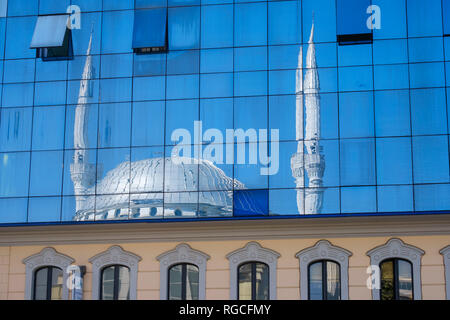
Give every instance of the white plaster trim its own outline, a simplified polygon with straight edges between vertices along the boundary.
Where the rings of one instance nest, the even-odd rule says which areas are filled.
[[[206,266],[207,262],[210,258],[210,256],[202,252],[193,249],[187,244],[182,243],[176,246],[174,250],[169,251],[160,255],[156,258],[160,263],[160,300],[168,300],[168,272],[171,266],[185,263],[197,266],[199,270],[199,300],[206,300]]]
[[[137,296],[137,286],[138,268],[138,264],[141,259],[142,258],[130,252],[125,251],[119,246],[112,246],[107,250],[92,257],[89,261],[92,265],[92,299],[96,300],[100,299],[100,289],[101,285],[100,280],[102,269],[108,266],[115,265],[122,265],[128,267],[130,271],[130,300],[136,300]]]
[[[300,294],[301,300],[308,300],[308,268],[311,263],[316,261],[327,260],[333,261],[339,264],[340,268],[341,290],[341,300],[348,300],[348,275],[349,257],[353,255],[350,251],[333,245],[328,240],[320,240],[313,246],[300,251],[295,255],[299,259],[300,271]]]
[[[61,269],[63,273],[63,279],[62,300],[68,300],[69,294],[69,290],[66,284],[68,278],[67,267],[71,265],[75,260],[70,257],[57,252],[54,248],[48,247],[43,249],[42,249],[40,253],[31,256],[24,259],[23,262],[26,266],[26,273],[25,296],[25,300],[30,300],[33,298],[34,278],[34,274],[37,269],[48,266],[57,267]]]
[[[411,262],[413,270],[413,300],[422,300],[421,275],[421,259],[425,252],[419,248],[406,244],[401,240],[397,238],[393,238],[388,240],[386,244],[379,246],[367,252],[367,255],[370,257],[371,265],[379,266],[381,262],[387,259],[399,258]],[[373,300],[380,300],[380,289],[374,288],[372,290],[372,296]]]
[[[269,267],[269,300],[276,300],[277,294],[277,260],[280,256],[280,254],[272,250],[261,247],[259,243],[255,242],[249,242],[245,247],[234,251],[227,255],[226,257],[229,261],[230,265],[230,299],[234,300],[238,299],[237,295],[238,267],[242,264],[248,262],[261,262],[267,264]]]
[[[449,300],[450,300],[450,245],[440,250],[440,254],[443,256],[445,269],[445,273],[446,291],[446,299]]]

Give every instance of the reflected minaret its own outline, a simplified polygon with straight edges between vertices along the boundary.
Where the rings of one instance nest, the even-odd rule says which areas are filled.
[[[299,214],[320,214],[323,203],[323,178],[325,167],[325,161],[320,144],[320,96],[319,98],[320,85],[316,59],[316,53],[314,41],[314,23],[313,23],[310,36],[306,60],[306,71],[304,79],[299,74],[303,69],[303,53],[300,48],[299,61],[299,67],[297,70],[297,88],[296,127],[298,144],[297,153],[291,158],[291,165],[293,176],[296,180],[296,188],[306,187],[304,193],[300,188],[297,192],[297,203]],[[304,101],[306,113],[305,126],[305,135],[303,138],[303,101]],[[304,186],[305,181],[304,176],[305,170],[308,176],[309,186]]]
[[[75,110],[74,133],[74,153],[73,162],[70,167],[71,177],[73,182],[76,199],[76,212],[84,208],[84,204],[87,198],[86,194],[89,188],[95,184],[96,168],[95,164],[89,163],[88,145],[88,116],[89,108],[88,106],[89,100],[93,95],[93,85],[94,71],[91,54],[93,33],[91,32],[88,49],[86,55],[86,60],[80,84],[80,88],[77,106]]]

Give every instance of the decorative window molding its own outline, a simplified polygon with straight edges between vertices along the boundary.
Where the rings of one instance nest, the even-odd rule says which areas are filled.
[[[68,273],[67,269],[75,260],[72,258],[63,254],[59,253],[53,248],[49,247],[42,249],[40,253],[31,256],[24,259],[23,262],[26,267],[25,299],[29,300],[33,299],[34,279],[34,275],[36,270],[48,266],[57,267],[61,269],[63,273],[63,280],[62,299],[67,300],[69,296],[69,290],[67,286]]]
[[[210,256],[202,252],[193,249],[187,244],[178,244],[175,249],[162,254],[156,258],[160,263],[160,300],[168,300],[168,271],[172,266],[185,263],[192,264],[198,267],[199,271],[199,300],[206,300],[206,266],[207,262],[210,258]]]
[[[401,240],[396,238],[392,238],[385,244],[377,247],[371,250],[366,253],[370,258],[371,265],[379,267],[381,262],[388,259],[399,258],[411,262],[413,270],[413,300],[419,300],[422,298],[421,277],[421,258],[425,252],[419,248],[406,244]],[[380,300],[380,290],[374,287],[372,290],[372,296],[373,300]],[[376,273],[379,278],[381,274]]]
[[[443,255],[445,270],[446,293],[446,299],[449,300],[450,300],[450,245],[440,250],[440,254]]]
[[[235,301],[238,297],[237,296],[238,289],[237,285],[238,279],[238,268],[241,264],[249,262],[259,262],[264,263],[269,266],[269,296],[270,300],[276,300],[277,292],[277,260],[280,256],[280,254],[272,250],[261,247],[259,243],[255,242],[249,242],[245,247],[234,251],[227,255],[226,257],[229,261],[230,265],[230,299]]]
[[[130,271],[130,300],[136,300],[137,296],[137,286],[138,264],[141,259],[142,258],[130,252],[125,251],[119,246],[112,246],[107,250],[89,259],[89,261],[92,265],[93,278],[92,293],[92,300],[100,300],[101,274],[102,269],[108,266],[115,265],[122,265],[128,267]]]
[[[341,279],[341,300],[348,300],[348,273],[349,257],[353,255],[350,251],[333,245],[328,240],[320,240],[313,246],[300,251],[295,255],[299,259],[300,269],[300,292],[301,300],[308,300],[308,266],[313,262],[323,260],[328,260],[336,262],[340,265]]]

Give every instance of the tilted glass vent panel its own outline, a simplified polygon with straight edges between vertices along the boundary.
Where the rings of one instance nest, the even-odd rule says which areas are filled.
[[[142,10],[137,10],[135,13],[133,39],[133,48],[136,53],[155,53],[165,51],[167,50],[167,8],[156,8],[158,9]]]
[[[341,45],[344,44],[372,43],[373,38],[372,29],[370,27],[373,22],[368,12],[372,13],[371,0],[337,0],[337,40]]]
[[[64,45],[64,41],[66,34],[68,31],[67,24],[69,16],[67,15],[51,15],[47,16],[39,16],[37,21],[32,40],[30,48],[32,49],[45,48],[50,48],[61,47]]]

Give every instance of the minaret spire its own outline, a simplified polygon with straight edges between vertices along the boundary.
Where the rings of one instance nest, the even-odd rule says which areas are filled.
[[[93,29],[92,27],[88,48],[86,54],[86,60],[81,80],[77,106],[75,110],[74,131],[74,155],[70,170],[71,170],[71,176],[74,186],[74,191],[76,198],[76,211],[78,212],[83,209],[87,196],[88,189],[95,184],[96,169],[95,164],[90,164],[88,150],[88,123],[89,101],[93,94],[93,86],[94,70],[92,62],[91,50],[92,50]]]

